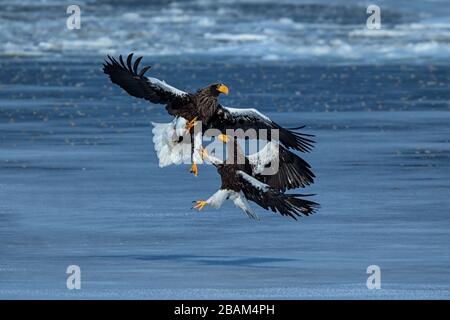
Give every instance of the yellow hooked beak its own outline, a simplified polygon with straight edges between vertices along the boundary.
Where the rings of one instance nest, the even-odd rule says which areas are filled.
[[[224,94],[228,95],[229,91],[228,87],[222,84],[218,86],[217,89],[220,92]]]

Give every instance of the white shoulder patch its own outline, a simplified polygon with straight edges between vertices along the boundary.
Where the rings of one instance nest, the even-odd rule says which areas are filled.
[[[187,94],[187,93],[172,86],[168,84],[164,81],[160,80],[156,78],[150,77],[146,77],[150,83],[161,88],[162,89],[166,91],[168,91],[175,95],[179,96],[183,96]]]
[[[244,172],[240,170],[238,170],[237,173],[239,175],[256,188],[262,190],[260,191],[266,192],[269,188],[269,186],[267,184],[263,183],[251,176]]]
[[[257,110],[253,108],[244,108],[242,109],[238,108],[222,107],[229,111],[232,115],[237,116],[244,116],[260,118],[266,121],[271,122],[271,121],[268,117],[261,113]]]
[[[279,144],[270,140],[259,152],[252,154],[247,157],[249,161],[253,168],[253,174],[259,174],[263,172],[265,168],[265,166],[275,160],[279,160]]]

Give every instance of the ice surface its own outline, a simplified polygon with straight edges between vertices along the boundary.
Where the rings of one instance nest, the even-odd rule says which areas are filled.
[[[230,96],[223,98],[225,105],[256,107],[280,124],[290,127],[306,124],[305,132],[316,135],[317,145],[313,152],[304,156],[313,166],[318,182],[304,192],[318,194],[313,199],[322,205],[315,215],[297,221],[254,207],[262,221],[251,221],[230,202],[219,210],[207,208],[200,213],[190,209],[193,200],[206,199],[221,185],[214,168],[201,165],[199,178],[191,176],[188,165],[160,168],[152,146],[151,121],[162,122],[170,120],[164,109],[130,97],[107,80],[100,68],[102,57],[91,59],[55,60],[1,59],[0,93],[0,298],[259,298],[450,298],[450,200],[449,196],[450,160],[449,66],[395,66],[326,67],[269,63],[250,65],[223,65],[201,61],[188,64],[180,60],[163,61],[151,71],[152,76],[163,78],[180,88],[190,90],[219,80],[230,86]],[[382,290],[366,289],[366,268],[373,264],[380,265],[382,273]],[[71,264],[80,265],[82,290],[66,290],[66,267]]]

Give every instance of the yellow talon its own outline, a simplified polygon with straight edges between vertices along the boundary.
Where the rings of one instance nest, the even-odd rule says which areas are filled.
[[[208,204],[207,201],[199,200],[200,201],[196,201],[196,203],[194,207],[196,209],[199,211],[200,211]]]
[[[218,134],[218,139],[224,143],[228,143],[229,139],[229,137],[225,134],[220,134],[219,136]]]
[[[194,176],[198,176],[198,168],[196,163],[193,163],[191,167],[190,172],[194,174]]]
[[[194,117],[192,120],[187,123],[185,128],[189,131],[194,127],[198,118],[199,117]]]

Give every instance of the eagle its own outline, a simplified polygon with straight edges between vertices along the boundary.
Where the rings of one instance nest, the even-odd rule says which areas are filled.
[[[314,174],[310,170],[310,166],[302,159],[282,146],[270,141],[263,149],[253,155],[245,156],[235,139],[233,148],[228,148],[228,157],[224,162],[210,154],[202,147],[202,156],[216,167],[221,179],[221,186],[219,190],[206,200],[194,201],[194,208],[200,211],[207,205],[216,208],[220,208],[224,201],[228,199],[233,201],[236,206],[244,211],[249,218],[259,220],[258,216],[250,206],[248,201],[254,202],[264,209],[279,213],[284,216],[288,216],[297,220],[297,217],[302,215],[307,216],[315,212],[319,205],[315,202],[303,198],[311,194],[290,194],[283,192],[287,189],[292,189],[313,183]],[[280,167],[275,175],[262,175],[262,170],[277,157],[281,158]],[[227,142],[227,147],[233,143]],[[278,153],[273,150],[279,148]]]
[[[119,86],[132,96],[144,99],[156,104],[163,104],[169,114],[177,118],[181,118],[186,121],[185,130],[191,131],[197,122],[201,122],[203,131],[213,128],[219,130],[222,134],[217,138],[226,139],[226,133],[228,129],[240,129],[244,130],[253,129],[264,129],[268,130],[277,129],[279,134],[279,142],[286,148],[308,153],[313,147],[312,135],[296,132],[303,127],[286,129],[282,127],[255,109],[243,109],[226,107],[220,104],[218,100],[220,94],[229,94],[229,89],[224,83],[214,83],[192,93],[180,90],[159,79],[145,76],[145,74],[152,66],[146,66],[139,70],[139,65],[143,57],[139,57],[133,61],[133,52],[127,56],[125,62],[121,55],[117,59],[108,55],[103,65],[103,72],[109,76],[111,81]],[[195,161],[191,167],[191,171],[197,176],[198,170]]]

